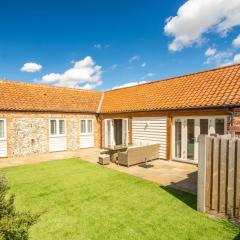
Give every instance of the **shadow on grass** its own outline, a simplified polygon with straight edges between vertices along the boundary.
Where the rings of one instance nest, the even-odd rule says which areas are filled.
[[[239,231],[238,235],[235,236],[233,240],[240,240],[240,233]]]
[[[174,196],[174,197],[178,199],[190,207],[195,210],[197,209],[197,197],[194,195],[190,193],[184,192],[180,190],[175,189],[168,186],[160,186],[163,190]]]

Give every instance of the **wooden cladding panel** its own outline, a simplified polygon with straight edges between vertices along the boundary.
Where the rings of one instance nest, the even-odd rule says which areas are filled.
[[[225,209],[226,203],[225,199],[226,189],[226,185],[227,177],[226,179],[227,171],[226,173],[227,167],[227,151],[228,143],[226,139],[221,139],[220,150],[220,155],[219,174],[219,212],[221,213],[225,213]]]
[[[236,180],[235,193],[236,191],[235,200],[236,201],[235,208],[235,216],[239,218],[240,218],[240,160],[239,162],[240,156],[240,140],[237,141],[236,162],[235,160],[236,167],[235,165],[236,173],[235,171]]]

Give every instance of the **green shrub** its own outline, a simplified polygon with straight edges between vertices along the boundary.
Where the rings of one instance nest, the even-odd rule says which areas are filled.
[[[14,206],[14,195],[10,195],[8,194],[9,188],[6,178],[4,176],[0,176],[0,240],[27,240],[29,236],[29,230],[32,225],[36,223],[39,217],[40,216],[35,214],[35,215],[28,212],[17,212]]]

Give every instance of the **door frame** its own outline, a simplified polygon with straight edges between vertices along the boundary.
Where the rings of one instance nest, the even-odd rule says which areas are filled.
[[[111,134],[110,137],[111,146],[115,146],[114,131],[114,126],[113,121],[116,119],[121,119],[122,121],[125,120],[126,122],[126,145],[128,145],[129,141],[129,133],[128,118],[115,118],[111,119],[104,119],[104,146],[107,147],[108,147],[107,144],[107,138],[108,140],[107,136],[108,132],[107,131],[107,122],[110,121],[111,121],[110,130],[111,131],[110,134]],[[123,141],[124,134],[122,130],[122,139]],[[122,127],[123,129],[123,125],[122,123]]]
[[[213,134],[215,134],[215,119],[224,119],[224,134],[228,133],[227,132],[227,115],[215,115],[213,116],[179,116],[173,117],[172,126],[172,158],[173,160],[184,161],[193,163],[197,163],[198,161],[198,137],[200,133],[200,119],[208,119],[208,135]],[[194,135],[195,140],[194,149],[194,160],[188,159],[187,158],[187,119],[194,119],[195,123],[194,130],[195,137]],[[182,137],[181,158],[176,158],[175,155],[175,120],[177,119],[181,120],[182,126],[181,133]]]

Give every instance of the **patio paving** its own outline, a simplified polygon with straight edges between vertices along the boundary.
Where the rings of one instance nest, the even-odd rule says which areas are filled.
[[[111,163],[108,165],[102,167],[107,167],[112,169],[130,174],[139,177],[152,181],[164,186],[168,186],[182,190],[196,195],[197,189],[197,166],[195,165],[173,161],[160,160],[156,160],[149,163],[153,166],[150,168],[143,168],[138,165],[129,167],[129,168]],[[100,149],[96,148],[89,149],[82,149],[75,151],[70,151],[50,153],[43,154],[34,156],[30,156],[13,158],[0,158],[0,168],[16,166],[20,165],[31,164],[53,160],[59,160],[69,158],[77,157],[84,160],[97,164],[100,151]]]
[[[144,168],[137,165],[129,167],[121,166],[114,163],[110,163],[110,165],[103,166],[109,168],[127,173],[136,176],[158,183],[164,186],[168,186],[182,190],[193,194],[197,194],[197,172],[198,168],[196,165],[185,163],[173,161],[160,160],[156,160],[149,163],[153,166],[150,168]],[[78,157],[85,160],[95,163],[97,163],[100,150],[86,149],[79,152]]]

